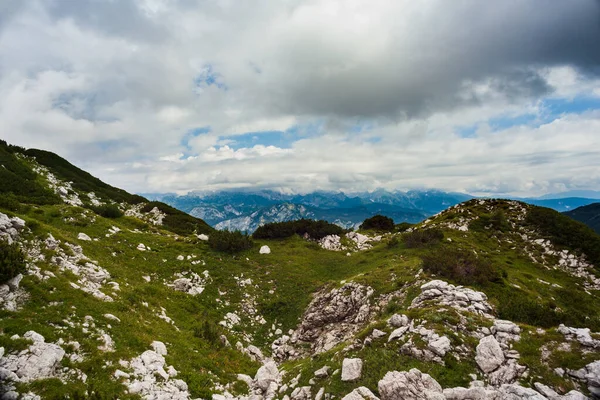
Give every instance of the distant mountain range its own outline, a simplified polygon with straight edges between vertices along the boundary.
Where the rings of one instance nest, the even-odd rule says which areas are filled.
[[[200,218],[218,229],[238,230],[252,232],[259,226],[266,223],[286,221],[304,218],[326,220],[346,228],[356,228],[367,218],[377,214],[387,215],[397,223],[404,222],[417,223],[449,207],[476,197],[468,194],[435,190],[391,191],[380,189],[375,191],[347,194],[340,192],[331,192],[319,191],[306,194],[287,194],[269,190],[247,191],[224,191],[205,193],[192,192],[186,195],[147,193],[143,195],[147,198],[164,202],[195,217]],[[563,212],[595,202],[592,198],[571,197],[551,199],[543,198],[518,199],[529,203],[554,209]]]

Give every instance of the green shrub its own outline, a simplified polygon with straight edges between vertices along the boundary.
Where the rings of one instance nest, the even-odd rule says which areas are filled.
[[[444,235],[442,230],[438,228],[431,228],[427,229],[420,229],[410,232],[403,234],[402,238],[405,244],[409,248],[421,248],[431,246],[438,243],[443,239]]]
[[[218,326],[213,322],[206,320],[201,324],[197,325],[193,328],[193,332],[194,336],[204,340],[213,345],[217,345],[220,343],[219,340],[220,334]]]
[[[16,243],[10,244],[6,241],[0,240],[0,284],[6,282],[21,273],[25,273],[26,267],[25,260],[22,252]]]
[[[487,230],[503,232],[510,230],[510,225],[503,211],[499,210],[491,214],[482,214],[476,219],[472,221],[469,225],[469,230],[482,231]]]
[[[211,249],[221,252],[234,253],[249,249],[253,246],[253,242],[249,236],[238,231],[226,231],[228,230],[220,231],[216,230],[210,234],[208,244]]]
[[[472,251],[448,248],[437,250],[422,256],[424,270],[431,273],[450,279],[462,285],[481,284],[492,281],[500,281],[500,274],[487,259],[475,255]]]
[[[394,230],[395,226],[393,219],[382,215],[376,215],[372,217],[365,219],[363,223],[359,227],[360,229],[369,230],[375,230],[379,231],[390,232]]]
[[[543,304],[526,296],[521,296],[512,294],[512,295],[501,298],[497,307],[497,311],[499,318],[546,328],[553,327],[559,325],[562,321],[561,315],[551,308],[549,304]]]
[[[104,204],[106,205],[94,206],[90,207],[94,212],[101,216],[105,218],[118,218],[124,215],[117,205],[111,204]]]
[[[415,225],[415,224],[410,223],[406,222],[402,222],[402,223],[396,225],[395,227],[395,231],[398,232],[404,232]]]
[[[269,223],[261,226],[254,232],[252,236],[257,239],[278,239],[290,237],[296,234],[302,236],[307,235],[312,239],[319,240],[328,235],[340,235],[344,233],[344,229],[336,225],[323,220],[318,220],[300,219],[300,220],[281,222]]]

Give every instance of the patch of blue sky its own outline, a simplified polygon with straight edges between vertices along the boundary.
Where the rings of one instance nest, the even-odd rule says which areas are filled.
[[[539,108],[541,113],[526,113],[518,115],[500,116],[489,119],[487,123],[492,132],[502,131],[513,127],[524,126],[536,128],[542,125],[553,121],[562,116],[570,114],[581,114],[590,111],[600,109],[600,97],[581,96],[573,98],[546,98],[540,101]],[[456,127],[455,130],[461,137],[466,138],[477,136],[478,124]]]
[[[477,131],[479,125],[475,124],[474,125],[466,126],[460,126],[456,128],[455,129],[456,132],[460,137],[465,138],[472,138],[478,136],[476,135]]]
[[[188,157],[197,155],[192,151],[192,148],[190,144],[190,140],[203,134],[211,132],[210,125],[205,127],[201,127],[190,130],[182,137],[180,141],[180,145],[184,148],[183,153],[182,159],[188,158]]]
[[[218,88],[226,91],[228,88],[223,79],[222,75],[215,71],[211,63],[204,66],[203,70],[200,74],[195,77],[194,81],[195,87],[199,88],[211,86],[215,86]]]
[[[572,98],[550,98],[542,100],[541,107],[545,113],[554,116],[558,116],[566,114],[579,114],[593,110],[600,109],[600,97],[583,96]]]
[[[235,150],[242,148],[250,148],[258,145],[269,146],[273,146],[281,148],[291,148],[292,144],[297,138],[296,136],[290,133],[282,131],[259,131],[257,132],[250,132],[239,135],[225,136],[221,136],[220,139],[227,141],[229,147]]]

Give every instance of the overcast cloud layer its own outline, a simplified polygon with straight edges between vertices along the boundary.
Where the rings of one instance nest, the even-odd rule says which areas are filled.
[[[277,188],[291,191],[435,188],[482,194],[534,195],[571,189],[600,189],[600,2],[596,0],[551,1],[537,0],[470,1],[336,0],[235,1],[231,0],[0,0],[0,137],[14,144],[54,151],[113,185],[137,192],[161,192],[253,187]]]

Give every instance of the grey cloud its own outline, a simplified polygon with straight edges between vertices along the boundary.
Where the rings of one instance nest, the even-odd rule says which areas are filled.
[[[168,35],[168,31],[156,21],[151,20],[140,8],[139,3],[134,0],[107,1],[103,0],[49,0],[45,5],[51,17],[55,19],[71,19],[84,29],[94,29],[111,36],[122,37],[139,41],[149,41],[154,42],[164,40]]]

